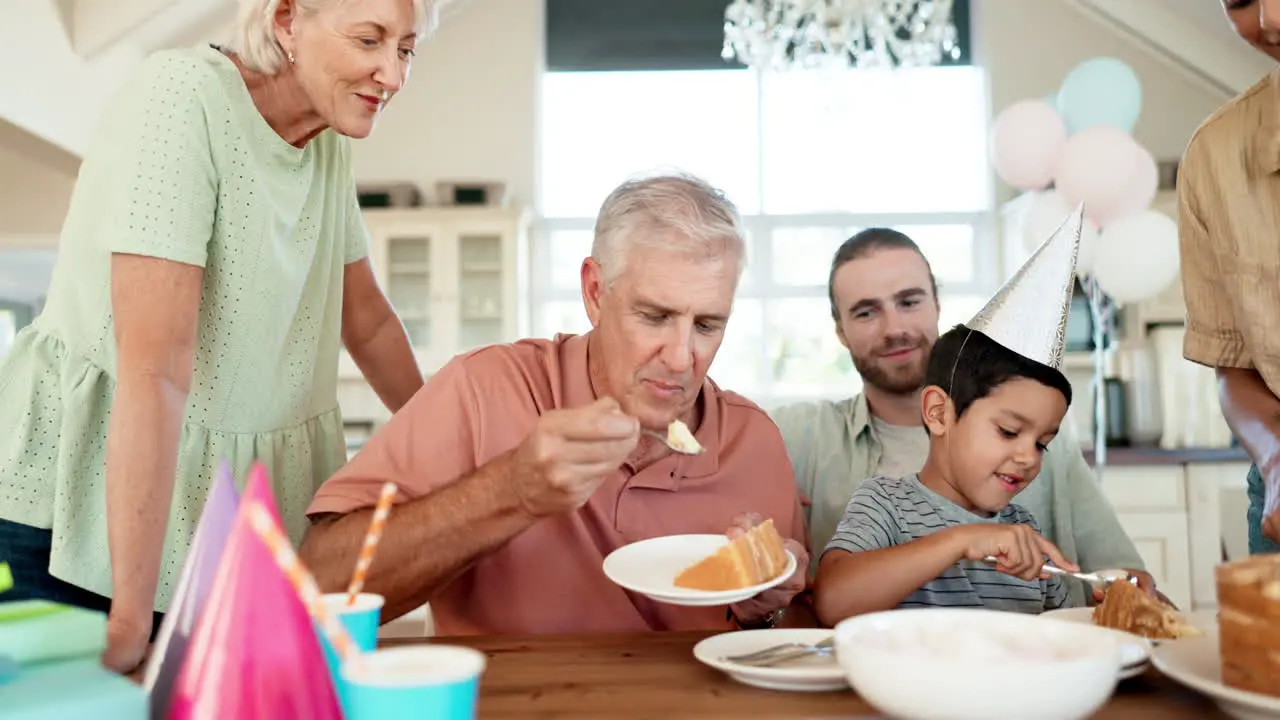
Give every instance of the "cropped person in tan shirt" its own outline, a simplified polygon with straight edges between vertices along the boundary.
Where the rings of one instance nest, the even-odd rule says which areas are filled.
[[[1180,167],[1178,184],[1182,282],[1188,314],[1183,356],[1189,360],[1217,369],[1223,415],[1254,463],[1248,475],[1250,552],[1280,553],[1280,173],[1280,73],[1279,69],[1216,111],[1193,135]],[[1224,9],[1239,35],[1260,51],[1280,62],[1280,0],[1224,0]]]
[[[430,601],[439,635],[702,629],[770,626],[805,586],[808,552],[800,501],[781,434],[765,413],[750,401],[716,386],[706,375],[722,340],[746,254],[738,211],[718,191],[688,176],[662,176],[625,183],[607,198],[597,220],[592,254],[581,265],[582,295],[593,329],[584,335],[487,347],[453,359],[342,470],[323,485],[308,512],[314,520],[300,551],[325,590],[338,590],[349,580],[381,484],[393,480],[401,490],[369,574],[367,589],[385,595],[387,620]],[[662,605],[622,589],[605,577],[601,562],[611,551],[631,542],[677,533],[722,533],[748,512],[771,518],[798,560],[797,570],[785,584],[729,608]],[[663,433],[676,418],[685,421],[705,450],[696,456],[677,455],[640,429]],[[787,622],[804,622],[806,607],[799,604]]]

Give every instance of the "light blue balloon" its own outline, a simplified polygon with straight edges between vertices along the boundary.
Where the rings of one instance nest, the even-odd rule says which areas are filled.
[[[1116,126],[1127,132],[1131,132],[1139,117],[1142,101],[1142,88],[1136,73],[1125,62],[1109,57],[1097,57],[1079,64],[1066,76],[1057,94],[1056,106],[1070,134],[1088,127],[1101,124]]]

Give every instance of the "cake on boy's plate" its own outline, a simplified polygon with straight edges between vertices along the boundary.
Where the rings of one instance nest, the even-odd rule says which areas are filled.
[[[633,543],[618,549],[604,559],[603,569],[607,577],[620,586],[664,603],[695,606],[727,605],[745,600],[785,581],[796,570],[796,558],[783,545],[783,541],[770,519],[734,538],[719,534],[699,534],[666,536]]]
[[[1202,631],[1194,626],[1176,609],[1128,582],[1112,582],[1107,589],[1102,603],[1095,607],[1092,613],[1092,621],[1099,626],[1116,629],[1153,640],[1170,640],[1201,635]]]
[[[1117,582],[1111,584],[1102,603],[1095,607],[1077,607],[1048,611],[1043,615],[1058,620],[1101,626],[1144,639],[1155,645],[1174,639],[1196,637],[1214,629],[1217,622],[1215,611],[1202,611],[1183,612],[1142,591],[1131,583]]]

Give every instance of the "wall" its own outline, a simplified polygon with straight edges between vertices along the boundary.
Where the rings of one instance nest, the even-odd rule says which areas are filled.
[[[539,80],[543,66],[543,3],[538,0],[458,0],[461,4],[449,12],[436,35],[420,46],[408,85],[389,106],[372,137],[354,144],[355,171],[359,182],[411,181],[430,196],[434,194],[436,181],[474,179],[505,181],[514,200],[526,204],[535,202]]]
[[[68,206],[74,181],[80,161],[71,154],[0,119],[0,250],[13,247],[55,247],[58,233]]]

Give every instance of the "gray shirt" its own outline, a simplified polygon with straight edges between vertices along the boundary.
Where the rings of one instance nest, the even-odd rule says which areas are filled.
[[[877,476],[892,477],[900,477],[919,471],[923,466],[928,456],[930,435],[923,425],[906,426],[892,425],[874,416],[871,419],[872,432],[881,445],[882,451],[873,474]]]
[[[973,523],[1026,524],[1039,531],[1034,518],[1027,510],[1011,503],[993,517],[984,517],[971,513],[923,485],[914,473],[901,478],[877,477],[869,479],[854,492],[843,517],[825,551],[840,550],[853,553],[883,549],[912,542],[949,527]],[[984,564],[961,560],[908,596],[898,607],[979,607],[1032,614],[1073,605],[1060,576],[1028,581],[1006,574]]]

